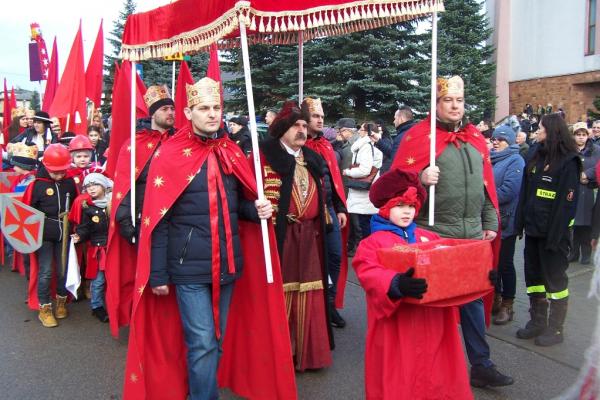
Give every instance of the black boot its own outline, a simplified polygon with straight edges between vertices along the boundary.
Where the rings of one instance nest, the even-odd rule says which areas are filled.
[[[557,300],[550,300],[550,311],[548,325],[544,330],[542,334],[535,339],[535,344],[539,346],[552,346],[563,342],[563,327],[566,316],[568,303],[568,298]]]
[[[92,310],[92,314],[100,321],[105,323],[109,321],[109,318],[107,313],[105,309],[101,306]]]
[[[471,371],[470,384],[475,387],[482,388],[488,386],[496,387],[512,385],[514,382],[513,378],[498,372],[495,366],[488,367],[478,366],[472,366]]]
[[[517,338],[524,339],[531,339],[540,335],[547,326],[548,303],[546,299],[541,297],[530,297],[530,320],[525,327],[518,330],[516,334]]]
[[[331,326],[335,327],[336,328],[343,328],[346,326],[346,322],[341,316],[338,312],[335,306],[335,301],[334,299],[330,299],[328,303],[329,307],[330,320]]]

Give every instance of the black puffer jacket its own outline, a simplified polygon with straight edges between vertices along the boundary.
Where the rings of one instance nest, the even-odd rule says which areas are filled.
[[[101,208],[95,205],[91,205],[84,203],[82,207],[81,223],[75,227],[76,233],[80,236],[81,242],[90,241],[90,245],[96,247],[103,247],[107,245],[108,231],[109,224],[108,219],[108,210],[105,208]]]
[[[150,283],[152,287],[168,284],[204,284],[212,282],[212,241],[210,225],[209,200],[207,172],[207,163],[205,162],[199,172],[176,201],[152,233],[151,268]],[[241,185],[233,175],[227,175],[221,172],[228,203],[236,273],[228,274],[228,268],[225,229],[221,202],[219,201],[219,218],[218,216],[221,266],[221,284],[230,283],[239,277],[242,271],[242,257],[237,218],[259,222],[258,214],[253,201],[243,198]]]
[[[62,226],[58,215],[66,210],[66,194],[70,194],[70,203],[72,204],[78,193],[75,182],[72,178],[65,178],[57,182],[51,178],[43,165],[40,165],[36,177],[41,179],[36,179],[33,183],[31,198],[29,205],[45,214],[43,241],[60,241],[62,237]]]
[[[249,156],[252,150],[252,146],[251,135],[250,130],[244,126],[235,134],[229,132],[229,137],[238,145],[247,157]]]

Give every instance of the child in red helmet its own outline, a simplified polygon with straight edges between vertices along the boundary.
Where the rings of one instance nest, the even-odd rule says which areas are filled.
[[[372,184],[369,194],[370,200],[380,210],[371,219],[372,234],[359,243],[352,265],[366,294],[368,314],[368,324],[365,357],[365,386],[367,399],[446,399],[467,400],[473,398],[468,378],[466,364],[458,329],[458,311],[452,307],[429,307],[407,303],[403,299],[411,297],[420,299],[427,290],[427,281],[413,277],[415,271],[412,267],[403,274],[380,265],[377,254],[379,249],[438,239],[438,234],[418,228],[413,221],[426,197],[426,192],[419,180],[418,173],[392,169]]]
[[[68,175],[74,179],[79,189],[81,190],[81,186],[86,175],[90,173],[97,172],[101,173],[102,169],[99,164],[91,161],[94,148],[93,144],[87,136],[83,135],[76,135],[70,142],[68,148],[71,155],[73,167],[69,171]]]
[[[31,264],[28,301],[30,309],[39,310],[39,319],[44,327],[54,327],[58,325],[56,319],[66,318],[68,314],[66,306],[67,298],[67,291],[65,287],[65,278],[62,268],[61,244],[63,240],[69,240],[69,232],[64,232],[61,219],[67,210],[67,195],[72,202],[78,195],[78,190],[72,178],[66,177],[67,171],[71,164],[71,155],[65,147],[59,144],[51,144],[46,148],[42,162],[35,179],[27,188],[23,197],[23,202],[37,209],[45,214],[42,246],[31,256]],[[53,313],[50,293],[51,281],[55,273],[57,277],[56,288],[56,314]]]

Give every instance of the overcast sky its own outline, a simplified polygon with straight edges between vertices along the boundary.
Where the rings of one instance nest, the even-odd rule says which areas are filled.
[[[96,38],[101,19],[104,19],[105,54],[113,51],[107,39],[115,21],[123,7],[124,0],[31,0],[27,2],[15,0],[2,0],[2,12],[0,16],[0,91],[3,78],[7,79],[8,87],[13,86],[31,90],[35,89],[41,92],[41,86],[36,82],[29,82],[29,75],[28,42],[30,42],[30,23],[37,22],[40,26],[49,54],[51,54],[54,37],[57,37],[60,73],[64,67],[81,18],[85,60],[86,67]],[[137,11],[145,11],[172,2],[169,0],[137,0]]]

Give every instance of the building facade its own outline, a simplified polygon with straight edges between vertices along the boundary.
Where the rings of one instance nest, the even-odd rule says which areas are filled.
[[[540,106],[551,105],[554,112],[561,108],[566,112],[567,122],[572,123],[583,120],[588,109],[593,107],[592,103],[596,96],[600,95],[600,30],[596,26],[600,18],[599,0],[487,0],[486,9],[494,30],[493,44],[496,48],[495,60],[497,67],[495,81],[498,98],[495,119],[498,120],[507,115],[520,113],[528,102],[535,110]]]

